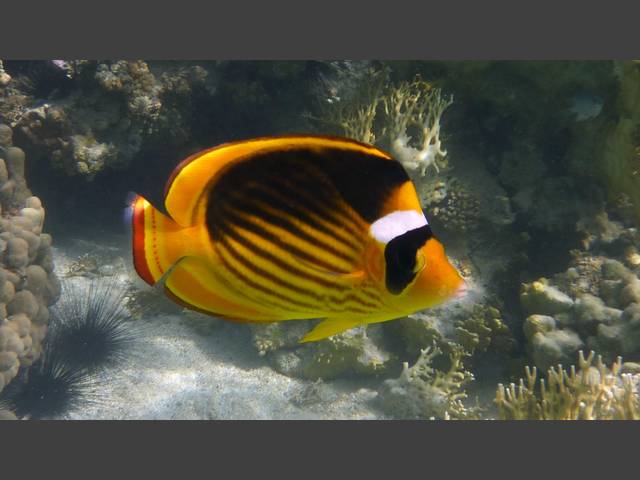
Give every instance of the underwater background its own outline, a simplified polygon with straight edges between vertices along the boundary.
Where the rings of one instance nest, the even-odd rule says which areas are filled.
[[[466,62],[290,61],[11,61],[0,62],[0,418],[136,419],[639,419],[640,363],[640,64],[632,61],[470,61]],[[298,343],[317,321],[282,322],[263,325],[229,323],[181,308],[153,289],[144,288],[128,273],[130,238],[122,220],[128,192],[135,191],[161,206],[164,184],[176,165],[190,154],[225,142],[285,133],[340,135],[373,144],[399,158],[414,182],[431,227],[471,289],[465,298],[397,320],[361,327],[311,344]]]

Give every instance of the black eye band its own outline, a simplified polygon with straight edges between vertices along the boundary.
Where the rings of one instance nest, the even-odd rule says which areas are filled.
[[[411,283],[416,275],[415,269],[417,252],[433,235],[429,224],[422,227],[408,231],[391,240],[385,247],[386,277],[386,288],[393,294],[399,294]]]

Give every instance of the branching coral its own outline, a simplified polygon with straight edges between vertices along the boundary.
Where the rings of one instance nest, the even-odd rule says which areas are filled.
[[[378,140],[375,130],[375,124],[380,105],[383,100],[384,87],[387,77],[383,72],[371,70],[367,80],[360,88],[353,99],[345,101],[339,98],[335,98],[330,101],[331,108],[327,112],[328,123],[338,126],[345,136],[373,145]]]
[[[526,382],[521,378],[518,385],[513,383],[506,387],[499,383],[495,399],[501,419],[584,420],[603,420],[640,419],[640,402],[638,394],[638,384],[640,380],[640,374],[620,373],[623,366],[621,356],[613,363],[610,369],[605,366],[600,355],[596,357],[592,350],[586,359],[580,350],[578,371],[573,364],[568,372],[560,365],[550,368],[547,373],[547,381],[540,379],[539,396],[535,392],[537,385],[537,369],[526,367]]]
[[[409,82],[404,82],[389,92],[382,100],[385,114],[389,124],[387,136],[390,140],[392,150],[405,167],[412,170],[420,169],[421,175],[424,176],[428,168],[433,167],[439,173],[437,161],[446,158],[447,152],[442,147],[440,136],[440,122],[442,114],[453,101],[452,97],[444,97],[439,89],[433,87],[428,83],[420,79]],[[417,131],[417,135],[413,142],[407,133],[413,129]]]
[[[431,166],[439,173],[440,169],[439,163],[448,155],[442,147],[440,136],[440,122],[442,114],[453,101],[452,97],[443,96],[441,90],[419,78],[410,82],[406,81],[394,86],[388,84],[388,77],[384,71],[370,70],[370,74],[365,78],[351,98],[334,97],[328,102],[331,106],[326,112],[324,122],[339,127],[344,135],[367,143],[377,144],[392,151],[408,170],[419,170],[422,177]]]
[[[467,396],[464,390],[465,385],[473,380],[473,375],[463,367],[463,358],[468,355],[461,347],[453,348],[449,356],[450,366],[445,372],[432,367],[435,358],[443,353],[437,346],[421,350],[420,356],[414,365],[410,367],[406,361],[403,365],[403,370],[398,378],[385,381],[379,393],[379,397],[383,408],[392,414],[401,418],[446,419],[472,419],[477,417],[478,411],[474,408],[469,408],[462,402]]]

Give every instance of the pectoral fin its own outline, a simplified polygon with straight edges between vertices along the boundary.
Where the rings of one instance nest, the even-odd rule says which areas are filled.
[[[363,323],[359,320],[350,319],[337,317],[339,318],[328,318],[321,322],[305,335],[301,341],[301,343],[316,341],[326,338],[358,326]]]

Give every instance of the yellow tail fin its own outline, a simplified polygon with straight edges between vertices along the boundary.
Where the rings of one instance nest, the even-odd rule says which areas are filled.
[[[132,233],[132,244],[134,268],[139,276],[150,285],[155,285],[171,268],[177,262],[189,252],[189,236],[186,231],[190,229],[182,227],[173,220],[162,213],[141,196],[136,195],[129,205],[129,211]]]

